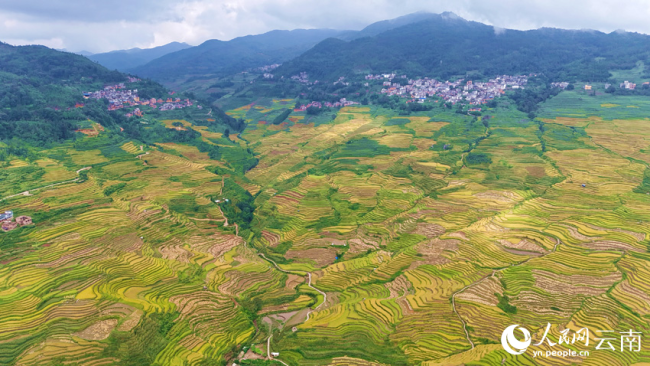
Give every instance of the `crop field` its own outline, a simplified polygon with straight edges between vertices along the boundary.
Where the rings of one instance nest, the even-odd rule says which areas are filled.
[[[268,99],[232,108],[228,113],[249,123],[240,137],[222,135],[182,120],[159,121],[170,130],[195,129],[203,146],[171,141],[149,145],[133,140],[100,144],[108,132],[98,130],[76,142],[44,151],[37,160],[15,159],[0,172],[0,210],[33,217],[33,224],[0,233],[0,364],[31,365],[326,365],[628,365],[650,362],[648,347],[638,352],[593,351],[584,358],[512,356],[499,345],[503,330],[514,323],[528,328],[537,342],[550,322],[549,338],[557,343],[563,330],[588,329],[594,337],[599,330],[650,332],[650,154],[650,103],[640,97],[587,96],[567,91],[543,104],[535,121],[506,104],[484,110],[480,117],[455,113],[443,107],[405,117],[375,106],[342,108],[333,118],[293,112],[294,100]],[[259,161],[250,169],[238,170],[232,160],[248,152]],[[580,349],[579,345],[544,346],[536,349]],[[280,124],[272,122],[287,109],[293,110]],[[220,148],[218,158],[204,146]]]

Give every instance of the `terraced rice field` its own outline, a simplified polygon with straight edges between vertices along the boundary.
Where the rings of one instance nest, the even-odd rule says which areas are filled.
[[[645,120],[607,118],[613,107],[601,101],[590,116],[571,116],[559,111],[533,122],[511,108],[487,111],[480,120],[439,110],[399,119],[378,108],[343,108],[332,122],[316,124],[292,114],[282,126],[258,123],[259,115],[276,113],[293,101],[275,100],[263,105],[248,105],[229,112],[253,123],[232,145],[252,149],[260,163],[242,175],[228,169],[228,160],[216,161],[193,146],[170,142],[144,147],[139,141],[120,141],[118,158],[98,150],[77,150],[70,146],[47,152],[51,158],[13,163],[0,186],[8,195],[75,178],[79,169],[90,166],[86,178],[0,201],[0,210],[33,217],[34,224],[0,235],[0,364],[41,365],[215,365],[245,361],[261,365],[271,352],[280,352],[275,359],[289,365],[631,365],[650,361],[647,349],[636,352],[593,351],[586,358],[533,357],[532,351],[514,357],[500,346],[501,332],[512,323],[528,328],[536,343],[550,322],[549,338],[557,343],[562,330],[588,328],[593,337],[600,330],[650,332],[650,257],[648,253],[650,226],[650,169],[646,149],[650,142]],[[222,136],[181,121],[182,128],[198,130],[207,143]],[[534,350],[585,349],[578,345],[538,346]],[[245,215],[245,207],[254,207],[252,216]],[[30,180],[18,179],[18,174],[30,174]]]

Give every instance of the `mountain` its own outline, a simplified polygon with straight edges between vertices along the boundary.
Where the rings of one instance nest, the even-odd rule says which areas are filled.
[[[346,41],[339,39],[327,39],[295,59],[283,64],[275,73],[286,77],[305,71],[311,78],[331,80],[341,76],[357,73],[378,73],[396,71],[416,76],[423,75],[447,78],[456,75],[465,75],[469,70],[486,75],[542,72],[563,77],[587,80],[603,80],[609,77],[608,70],[634,67],[637,60],[649,60],[650,37],[642,34],[619,32],[607,34],[596,31],[565,30],[544,28],[530,31],[502,30],[483,24],[465,20],[452,13],[430,14],[427,19],[383,32],[373,36]]]
[[[165,55],[144,65],[134,68],[129,71],[140,76],[147,77],[161,81],[167,81],[177,79],[187,75],[226,75],[265,65],[284,62],[301,54],[319,42],[327,38],[336,36],[343,31],[323,29],[299,30],[291,31],[277,30],[258,35],[254,35],[236,38],[230,41],[210,40],[198,46]]]
[[[124,75],[118,72],[111,71],[90,61],[86,58],[74,53],[58,51],[40,45],[20,46],[14,46],[0,42],[0,70],[4,73],[3,77],[11,78],[10,74],[17,78],[30,78],[29,83],[46,84],[56,82],[66,82],[75,83],[93,79],[107,81],[121,81],[125,79]]]
[[[371,37],[390,30],[410,24],[435,18],[436,14],[425,12],[418,12],[388,20],[379,21],[372,24],[359,31],[352,31],[346,32],[335,38],[348,41],[365,37]]]
[[[185,43],[173,42],[165,45],[148,49],[133,48],[126,50],[121,50],[89,55],[88,58],[99,63],[109,69],[114,69],[125,72],[136,67],[143,65],[151,61],[167,54],[192,47]]]
[[[359,31],[344,31],[325,29],[299,30],[276,30],[259,35],[252,35],[236,38],[230,41],[209,40],[198,46],[189,48],[163,56],[144,65],[124,70],[161,81],[168,81],[188,75],[202,75],[211,74],[219,76],[240,72],[252,68],[277,63],[283,63],[298,56],[312,47],[319,42],[331,37],[342,39],[347,41],[376,35],[392,29],[416,22],[433,18],[435,14],[423,12],[419,12],[392,19],[374,23]],[[99,54],[90,58],[95,60]]]

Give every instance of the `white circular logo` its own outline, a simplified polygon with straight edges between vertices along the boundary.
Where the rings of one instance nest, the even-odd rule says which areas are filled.
[[[530,334],[528,330],[522,327],[518,328],[524,335],[524,340],[520,341],[515,337],[514,332],[517,328],[519,324],[515,324],[510,326],[506,328],[502,334],[501,341],[503,348],[509,353],[513,355],[518,355],[522,354],[526,351],[529,346],[531,342],[531,338]]]

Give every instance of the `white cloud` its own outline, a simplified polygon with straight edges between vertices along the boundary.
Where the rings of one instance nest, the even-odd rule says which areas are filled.
[[[494,25],[496,34],[506,28],[521,29],[552,27],[578,29],[596,29],[608,32],[620,29],[650,34],[650,3],[646,0],[627,0],[623,2],[616,0],[455,0],[451,1],[435,0],[322,0],[318,1],[294,0],[114,0],[22,0],[18,1],[0,1],[0,37],[2,41],[18,44],[40,43],[59,48],[97,52],[135,47],[152,47],[176,41],[198,44],[209,39],[229,40],[235,37],[266,32],[275,29],[315,28],[360,29],[373,22],[424,10],[437,13],[451,11],[466,19]]]
[[[506,28],[502,28],[495,26],[493,26],[494,31],[495,35],[500,35],[505,34],[507,30]]]

